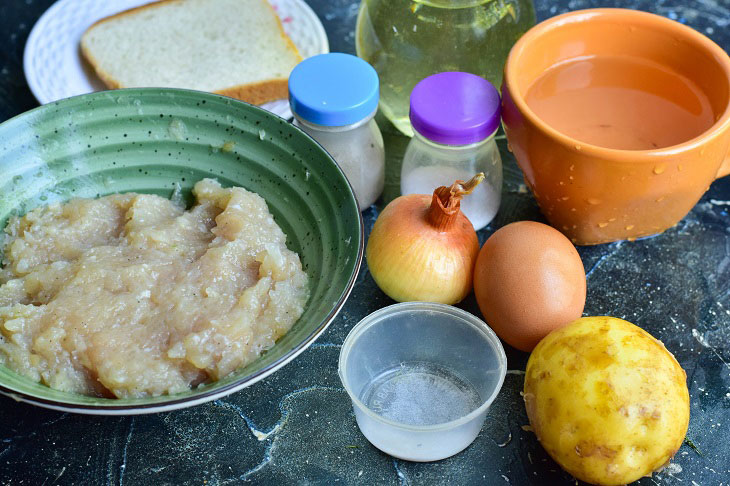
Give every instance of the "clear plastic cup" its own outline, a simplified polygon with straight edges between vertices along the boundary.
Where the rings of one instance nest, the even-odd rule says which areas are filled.
[[[355,326],[344,341],[339,360],[339,374],[345,389],[351,397],[358,426],[367,439],[376,447],[386,453],[401,459],[422,462],[440,460],[458,453],[472,443],[482,427],[489,407],[501,388],[506,372],[506,356],[497,335],[481,320],[468,312],[449,305],[419,302],[410,302],[389,306],[370,314]]]

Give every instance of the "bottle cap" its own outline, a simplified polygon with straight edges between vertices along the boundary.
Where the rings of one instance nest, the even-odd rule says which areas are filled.
[[[490,82],[479,76],[463,72],[444,72],[432,75],[422,80],[414,87],[410,97],[410,121],[415,131],[433,142],[450,145],[464,145],[484,140],[498,128],[500,120],[500,99],[498,91]]]
[[[311,57],[299,63],[292,71],[289,77],[289,101],[293,113],[305,120],[315,124],[327,126],[341,126],[357,123],[373,113],[377,109],[379,97],[379,78],[373,67],[365,61],[355,56],[342,53],[328,53]]]

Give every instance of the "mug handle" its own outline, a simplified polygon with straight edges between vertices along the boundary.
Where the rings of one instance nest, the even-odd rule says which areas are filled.
[[[724,161],[717,172],[716,179],[729,175],[730,175],[730,154],[729,152]]]

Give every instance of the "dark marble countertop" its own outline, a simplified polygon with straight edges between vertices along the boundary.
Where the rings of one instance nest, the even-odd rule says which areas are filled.
[[[440,462],[420,464],[393,459],[371,446],[358,430],[349,400],[336,374],[339,348],[348,331],[364,316],[392,302],[376,287],[364,263],[356,285],[343,311],[316,343],[291,363],[268,378],[224,399],[181,411],[134,417],[93,417],[54,412],[0,397],[0,485],[102,484],[227,484],[247,481],[264,484],[312,483],[401,484],[576,484],[545,453],[532,433],[522,428],[528,423],[520,394],[527,355],[506,346],[509,371],[502,391],[492,406],[480,435],[466,451]],[[715,485],[730,484],[730,215],[730,177],[716,181],[689,215],[665,233],[650,239],[579,248],[588,276],[588,296],[584,315],[611,315],[633,321],[663,341],[687,372],[691,399],[691,420],[687,437],[697,447],[683,446],[667,469],[637,484]],[[31,27],[53,0],[3,0],[0,7],[0,121],[38,105],[27,87],[22,68],[23,47]],[[554,2],[535,0],[538,20],[569,10],[601,6],[629,7],[652,11],[688,24],[730,49],[730,0],[699,0],[680,7],[679,2],[639,0],[558,0]],[[502,225],[519,219],[542,219],[532,196],[523,190],[521,173],[501,140],[505,172],[503,203],[498,218],[479,234],[481,241]],[[308,0],[326,27],[332,51],[354,52],[354,27],[358,4],[355,0]],[[395,191],[405,139],[386,128],[388,191]],[[374,208],[363,213],[368,231],[378,214]],[[459,306],[480,315],[472,296]]]

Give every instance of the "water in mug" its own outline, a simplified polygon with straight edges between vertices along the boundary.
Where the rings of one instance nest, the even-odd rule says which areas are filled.
[[[408,117],[410,92],[419,81],[432,74],[447,71],[465,71],[485,77],[496,86],[501,85],[504,62],[514,42],[535,23],[535,14],[531,0],[362,0],[356,30],[356,53],[375,68],[380,78],[380,107],[384,115],[400,130],[409,136],[413,134]]]
[[[706,96],[692,80],[660,64],[639,58],[616,56],[595,56],[570,60],[553,66],[534,82],[527,92],[526,102],[536,115],[556,130],[581,142],[608,148],[627,150],[649,150],[671,146],[690,140],[707,130],[714,123],[714,114]]]

